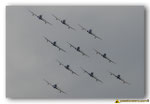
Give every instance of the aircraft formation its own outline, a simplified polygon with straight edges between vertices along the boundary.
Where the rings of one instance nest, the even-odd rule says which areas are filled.
[[[62,66],[61,68],[69,72],[74,75],[78,76],[79,78],[79,74],[75,71],[73,69],[70,64],[65,64],[57,59],[56,58],[56,62],[61,66]],[[86,74],[93,79],[97,81],[95,82],[99,82],[103,84],[105,82],[102,80],[93,73],[95,72],[90,72],[81,67],[80,68],[83,72],[84,73]],[[78,30],[76,29],[69,24],[67,23],[65,19],[61,19],[54,15],[54,14],[50,15],[57,21],[61,23],[61,24],[65,26],[69,29],[71,29],[75,31]],[[79,53],[83,56],[85,56],[89,58],[91,57],[83,51],[80,46],[76,46],[72,44],[69,42],[66,43],[71,47],[69,48],[75,49],[73,50]],[[58,50],[66,53],[67,51],[58,45],[58,42],[54,41],[53,41],[49,39],[45,36],[43,36],[43,37],[47,43],[50,43],[50,45],[56,47]],[[78,25],[81,29],[82,30],[88,34],[92,36],[96,39],[103,40],[101,37],[94,33],[93,33],[92,29],[87,29],[81,25],[79,23]],[[42,21],[46,24],[51,25],[49,26],[53,26],[53,24],[45,19],[44,19],[42,14],[38,15],[32,11],[31,10],[27,10],[31,13],[31,15]],[[116,64],[117,63],[113,61],[113,60],[108,57],[106,53],[102,53],[96,49],[92,49],[95,51],[96,55],[98,55],[105,59],[110,63]],[[48,80],[44,79],[43,80],[45,83],[46,81],[46,84],[51,86],[51,87],[55,89],[61,93],[68,94],[62,90],[61,91],[61,87],[60,89],[57,84],[51,84]],[[127,84],[129,85],[130,83],[126,81],[122,78],[121,79],[121,75],[119,73],[118,75],[111,72],[109,72],[109,75],[114,77],[122,82],[124,83],[122,84]]]

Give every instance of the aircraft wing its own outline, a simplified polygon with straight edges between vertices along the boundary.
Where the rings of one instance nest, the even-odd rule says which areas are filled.
[[[68,42],[67,43],[71,46],[69,47],[73,47],[75,49],[77,48]]]
[[[101,40],[103,39],[93,33],[90,34],[92,35],[96,38]]]
[[[102,56],[104,55],[98,51],[95,49],[94,49],[97,55],[98,54]]]
[[[47,84],[52,86],[52,84],[46,80],[44,79],[43,79]]]
[[[77,73],[70,69],[69,69],[72,73],[73,74],[77,75],[78,77],[79,75]]]
[[[49,42],[49,39],[47,37],[43,36],[46,41]]]
[[[59,18],[52,14],[53,17],[57,20],[61,22],[61,20]]]
[[[63,91],[60,89],[59,88],[60,93],[62,93],[67,94],[67,93]]]
[[[43,36],[47,42],[51,43],[53,46],[53,42],[48,39],[47,37]]]
[[[131,84],[129,83],[123,79],[121,77],[120,80],[124,83],[129,84],[127,85]]]
[[[112,75],[116,77],[118,76],[114,74],[115,73],[109,72],[111,76]]]
[[[64,52],[65,52],[67,51],[63,49],[56,45],[56,47],[60,50]]]
[[[108,61],[113,63],[116,64],[115,62],[111,60],[107,57],[106,58]]]
[[[58,60],[56,60],[59,64],[59,65],[66,66]]]
[[[82,51],[81,50],[79,51],[82,55],[86,55],[84,56],[90,57]]]
[[[43,36],[46,41],[52,43],[47,37]]]
[[[53,23],[51,23],[46,20],[42,18],[41,20],[44,22],[45,22],[45,24],[53,25],[51,24]]]
[[[81,67],[80,67],[84,72],[90,75],[90,73]]]
[[[30,10],[28,10],[32,15],[37,17],[39,16]]]
[[[56,89],[59,91],[61,92],[59,93],[61,93],[68,94],[62,90],[61,89],[57,87]]]
[[[75,31],[75,28],[74,28],[69,25],[65,23],[65,25],[69,28],[67,29],[71,29]]]
[[[82,26],[79,24],[78,24],[81,28],[83,30],[87,31],[87,29]]]
[[[98,81],[102,83],[104,82],[102,81],[96,77],[94,76],[93,75],[94,80],[95,78],[97,82]]]

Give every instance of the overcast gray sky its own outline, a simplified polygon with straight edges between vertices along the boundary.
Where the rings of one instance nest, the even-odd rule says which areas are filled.
[[[144,6],[132,6],[128,7],[124,6],[79,6],[7,6],[6,11],[6,59],[6,96],[10,98],[117,98],[135,98],[144,97]],[[46,79],[52,83],[57,83],[61,89],[68,93],[69,95],[61,94],[56,90],[46,84],[42,79]],[[97,82],[84,73],[79,67],[80,66],[90,72],[94,72],[95,75],[105,83],[102,84]],[[56,62],[57,59],[65,64],[69,64],[73,70],[79,74],[79,77],[71,74],[70,72],[66,70]],[[76,29],[76,31],[70,30],[52,17],[52,13],[61,19],[66,19],[66,22]],[[88,29],[92,29],[94,33],[104,40],[100,40],[96,39],[84,31],[82,31],[78,25],[79,23]],[[53,26],[48,25],[31,15],[32,14],[27,10],[30,9],[38,15],[41,13],[46,20],[53,24]],[[45,36],[52,41],[56,40],[58,45],[67,51],[66,53],[60,51],[44,40],[43,36]],[[90,56],[90,58],[83,56],[70,47],[66,42],[69,42],[76,46],[80,46],[82,50]],[[107,54],[116,64],[109,63],[109,62],[100,56],[95,54],[93,48]],[[124,84],[120,81],[108,73],[109,71],[116,74],[120,74],[122,78],[131,83],[130,85]]]

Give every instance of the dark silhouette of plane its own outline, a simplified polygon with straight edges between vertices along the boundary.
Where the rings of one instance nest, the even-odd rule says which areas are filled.
[[[81,67],[80,68],[91,77],[95,79],[95,80],[100,82],[103,83],[103,81],[102,81],[95,76],[94,77],[94,72],[92,72],[90,73]]]
[[[115,62],[110,59],[106,56],[106,53],[103,54],[98,51],[95,49],[94,49],[97,55],[98,54],[102,56],[102,57],[106,59],[111,63],[117,64]]]
[[[78,24],[81,28],[81,29],[85,31],[91,35],[94,36],[95,40],[96,38],[101,40],[103,39],[93,33],[92,30],[93,29],[90,29],[88,30],[79,24]]]
[[[57,84],[52,84],[46,80],[44,79],[43,79],[47,84],[48,85],[52,86],[53,88],[57,90],[61,93],[67,94],[67,93],[60,89]]]
[[[56,41],[53,42],[48,39],[47,37],[43,36],[46,41],[50,43],[54,46],[58,48],[60,50],[64,52],[67,52],[65,50],[59,47],[56,43]]]
[[[76,47],[70,43],[68,42],[67,42],[70,46],[71,47],[75,49],[76,51],[80,53],[84,56],[90,57],[82,51],[81,50],[79,46],[77,47]]]
[[[131,83],[129,83],[123,79],[122,79],[120,75],[115,75],[114,73],[110,72],[109,71],[110,75],[112,75],[124,83],[125,83],[129,85]]]
[[[52,25],[53,24],[44,19],[42,15],[38,15],[36,14],[30,10],[28,10],[32,15],[33,16],[37,17],[40,21],[41,20],[46,24]]]
[[[58,60],[56,60],[59,64],[60,65],[61,65],[66,69],[71,72],[71,73],[76,75],[79,76],[79,75],[70,68],[70,65],[65,65]]]
[[[53,17],[64,25],[66,25],[68,28],[69,29],[75,30],[76,29],[72,27],[68,24],[67,24],[65,19],[62,20],[57,17],[54,15],[52,15]]]

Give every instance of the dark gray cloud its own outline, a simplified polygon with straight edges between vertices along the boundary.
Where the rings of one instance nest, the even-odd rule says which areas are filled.
[[[6,85],[6,96],[10,98],[112,98],[116,97],[123,98],[136,98],[144,96],[144,7],[140,6],[121,7],[101,6],[84,6],[86,7],[78,6],[8,6],[6,9],[6,39],[7,37],[6,46]],[[66,91],[70,95],[59,94],[56,90],[46,85],[42,78],[48,79],[52,83],[58,83],[62,90]],[[71,66],[80,76],[76,77],[62,67],[57,64],[56,59],[58,59],[65,64],[70,64]],[[104,40],[98,40],[81,30],[77,24],[80,24],[89,29],[93,29],[94,32]],[[81,66],[90,72],[94,71],[97,77],[104,81],[104,84],[98,83],[87,75],[79,68]],[[38,14],[42,14],[44,18],[53,24],[53,26],[46,25],[41,21],[31,15],[28,11],[28,8]],[[50,14],[54,14],[62,19],[66,19],[68,23],[76,29],[76,31],[70,30],[66,27],[54,19]],[[47,37],[52,41],[56,40],[61,47],[68,51],[66,53],[60,52],[57,48],[53,47],[44,40],[43,36]],[[118,64],[111,64],[100,56],[96,55],[93,48],[97,49],[104,53],[106,52],[110,58]],[[73,50],[66,42],[69,42],[77,46],[81,46],[81,49],[91,57],[89,58],[85,57]],[[126,80],[132,84],[130,85],[121,84],[122,82],[109,75],[108,71],[110,71],[116,74],[120,74]]]

